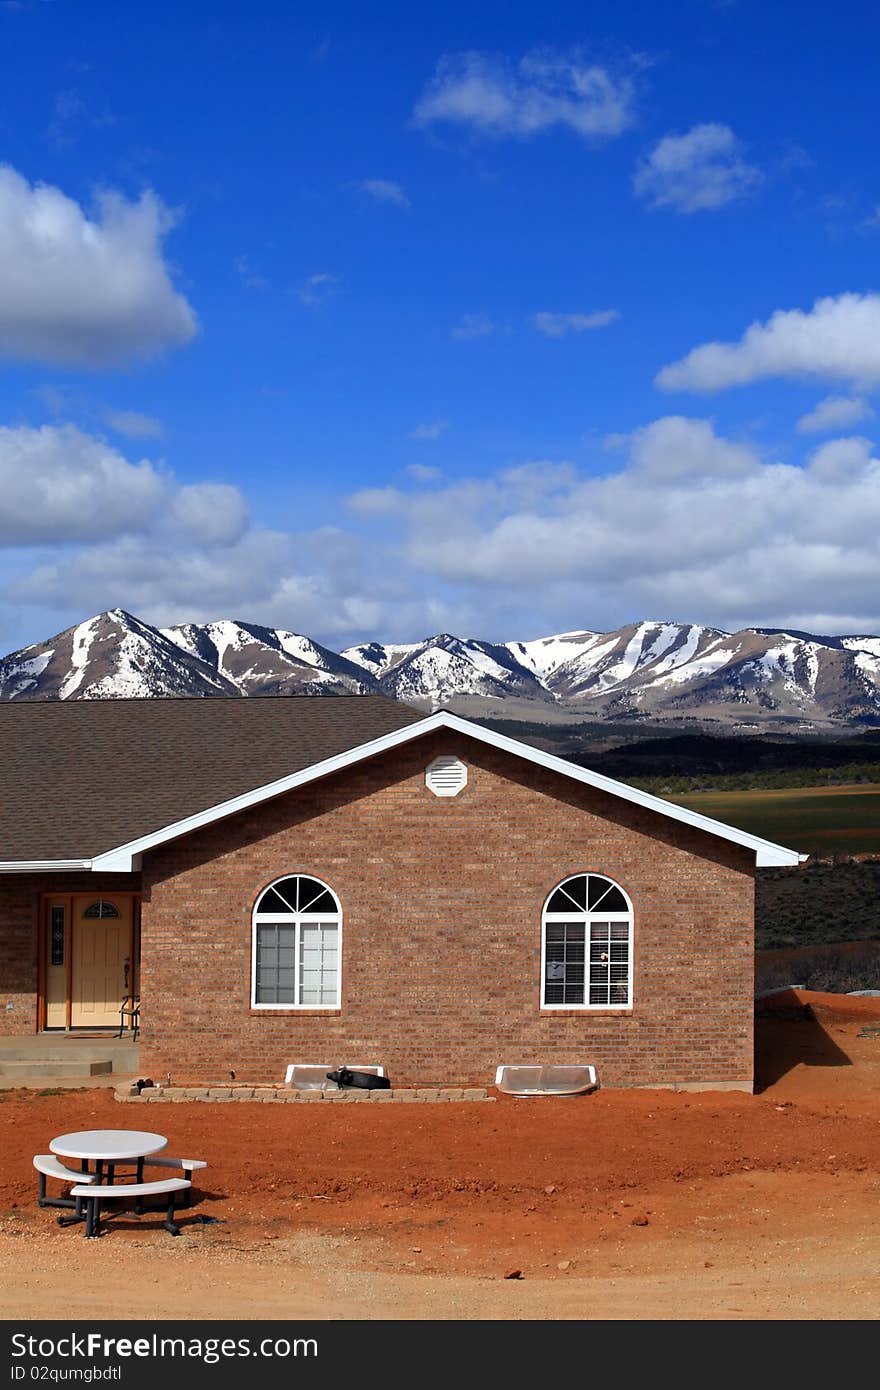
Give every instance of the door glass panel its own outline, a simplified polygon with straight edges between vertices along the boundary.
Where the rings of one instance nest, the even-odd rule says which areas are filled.
[[[101,899],[94,902],[83,912],[83,918],[89,920],[96,919],[119,918],[120,914],[118,909],[115,904]]]
[[[54,905],[51,909],[51,921],[50,962],[52,966],[64,966],[65,926],[65,909],[63,905]]]

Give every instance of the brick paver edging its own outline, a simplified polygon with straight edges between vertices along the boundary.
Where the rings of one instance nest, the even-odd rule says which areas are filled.
[[[115,1093],[117,1101],[128,1103],[210,1102],[219,1103],[243,1102],[284,1103],[328,1102],[336,1104],[355,1103],[424,1103],[470,1101],[494,1101],[485,1088],[428,1088],[422,1089],[317,1091],[297,1090],[288,1086],[182,1087],[163,1087],[143,1088],[139,1094],[135,1086],[119,1087]]]

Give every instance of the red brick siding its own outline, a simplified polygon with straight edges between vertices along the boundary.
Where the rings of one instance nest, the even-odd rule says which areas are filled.
[[[606,1085],[644,1085],[704,1081],[749,1084],[752,1076],[753,857],[746,851],[458,735],[443,731],[188,836],[144,856],[142,1072],[191,1078],[282,1079],[287,1062],[382,1064],[396,1083],[488,1083],[498,1062],[595,1062]],[[545,896],[562,878],[585,870],[609,874],[628,891],[635,909],[634,1006],[630,1014],[540,1010],[540,919]],[[258,892],[274,879],[295,872],[311,873],[332,885],[344,908],[342,1011],[305,1014],[250,1009],[251,911]],[[438,799],[424,788],[424,767],[439,753],[457,753],[469,766],[469,785],[455,798]]]
[[[20,1035],[34,1032],[37,1024],[38,966],[38,917],[40,893],[62,894],[69,892],[86,892],[137,891],[140,885],[139,876],[123,875],[109,879],[88,873],[0,875],[0,1035]]]

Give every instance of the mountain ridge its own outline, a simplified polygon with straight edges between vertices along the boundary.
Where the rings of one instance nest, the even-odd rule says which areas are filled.
[[[112,609],[0,659],[0,699],[16,700],[190,696],[199,698],[384,693],[423,709],[449,708],[473,716],[527,718],[540,722],[582,720],[708,723],[749,730],[772,725],[817,728],[880,724],[880,637],[868,634],[818,635],[789,629],[749,627],[733,633],[702,625],[643,619],[606,633],[583,628],[523,641],[494,642],[442,633],[411,643],[364,642],[337,652],[303,634],[233,619],[156,628],[122,609]]]

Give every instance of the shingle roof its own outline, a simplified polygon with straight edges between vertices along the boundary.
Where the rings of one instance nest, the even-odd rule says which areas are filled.
[[[342,696],[17,702],[0,702],[0,751],[4,785],[0,802],[0,862],[87,859],[425,718],[418,711],[384,696]]]

